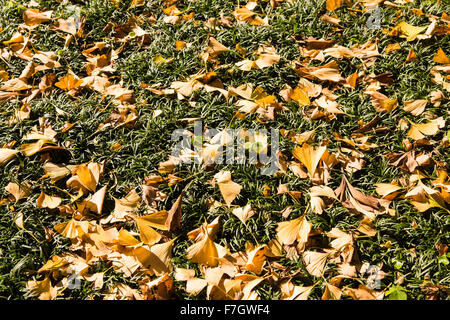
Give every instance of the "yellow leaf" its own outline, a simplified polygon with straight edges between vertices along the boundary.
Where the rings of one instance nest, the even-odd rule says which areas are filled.
[[[320,160],[322,156],[326,150],[326,146],[322,146],[316,149],[311,145],[305,143],[300,147],[296,147],[293,152],[293,156],[301,162],[307,168],[311,178],[314,177],[315,172]]]
[[[178,40],[176,42],[176,48],[177,50],[181,50],[185,48],[187,44],[186,43],[186,42]]]
[[[92,211],[98,214],[101,214],[106,193],[106,186],[104,186],[96,192],[91,196],[85,200],[86,207]]]
[[[450,59],[440,47],[438,50],[438,51],[434,57],[433,60],[438,63],[443,64],[450,64]]]
[[[326,252],[325,253],[319,252],[317,252],[307,251],[303,253],[303,259],[305,263],[307,271],[312,275],[318,277],[322,277],[323,273],[327,259],[330,253]]]
[[[425,136],[431,136],[436,134],[439,130],[439,129],[444,127],[445,125],[445,120],[441,117],[437,118],[426,123],[417,124],[411,122],[411,127],[407,134],[411,139],[417,140],[425,138]]]
[[[236,183],[231,180],[231,172],[227,171],[223,172],[224,171],[221,171],[214,176],[219,187],[219,189],[228,207],[230,207],[231,203],[236,197],[240,192],[242,188],[243,187]]]
[[[248,219],[256,213],[253,209],[252,209],[250,204],[248,204],[244,207],[240,207],[232,210],[232,213],[237,217],[245,224]]]
[[[409,112],[413,115],[416,116],[422,114],[428,102],[427,100],[410,100],[404,102],[404,111]]]
[[[327,0],[326,3],[326,9],[329,11],[333,11],[339,8],[342,4],[342,0]]]
[[[45,208],[54,209],[60,205],[62,201],[63,200],[59,197],[55,196],[50,196],[41,191],[41,193],[36,202],[37,207],[40,208]]]
[[[308,236],[311,229],[311,223],[307,221],[305,215],[293,220],[278,223],[278,225],[276,229],[277,233],[277,238],[284,244],[288,245],[293,244],[296,239],[301,247],[303,245],[308,241]]]
[[[23,213],[20,211],[19,211],[14,214],[13,219],[14,222],[20,229],[25,230],[23,223]]]
[[[41,12],[37,9],[28,9],[24,11],[22,16],[24,21],[26,25],[31,26],[39,24],[42,22],[49,21],[51,20],[52,11],[49,11]]]
[[[326,283],[325,289],[321,299],[324,300],[339,300],[342,294],[342,290],[339,288],[329,283]]]
[[[428,27],[429,26],[419,27],[413,26],[405,22],[400,22],[397,27],[405,36],[407,39],[407,41],[413,41],[421,32],[425,31]]]
[[[267,246],[265,245],[264,245],[256,247],[249,252],[247,252],[247,259],[244,269],[250,272],[252,272],[257,274],[261,274],[266,258],[266,254]]]
[[[67,91],[78,88],[84,82],[74,75],[75,74],[69,73],[63,77],[59,79],[59,81],[55,83],[55,86],[64,90]]]
[[[140,217],[136,217],[135,220],[138,226],[140,233],[141,241],[147,244],[153,244],[157,242],[161,239],[161,235],[152,228],[156,228],[162,230],[169,230],[165,224],[167,217],[167,211],[163,210],[149,215],[144,216]]]
[[[39,300],[51,300],[55,298],[58,294],[58,291],[56,287],[53,287],[50,281],[49,275],[47,275],[44,280],[40,281],[28,281],[26,284],[26,289],[32,297],[33,296],[38,297]]]
[[[74,165],[63,165],[55,164],[50,162],[46,162],[43,166],[44,172],[45,172],[45,176],[43,177],[50,177],[53,183],[65,177],[70,174],[71,174],[72,170],[76,168],[76,166]]]
[[[11,149],[5,148],[0,148],[0,166],[1,166],[5,164],[13,158],[18,152],[20,151]]]
[[[193,262],[212,267],[218,266],[218,260],[219,255],[218,250],[215,243],[211,239],[205,230],[205,237],[198,242],[190,246],[187,250],[187,258],[192,260]]]
[[[27,198],[31,193],[31,185],[27,182],[19,184],[18,183],[10,182],[5,188],[5,190],[11,194],[14,198],[14,201],[17,201],[21,199]]]
[[[119,232],[119,236],[118,240],[120,245],[125,246],[135,246],[140,244],[141,242],[136,239],[130,232],[125,229],[121,229]]]
[[[310,100],[308,94],[303,90],[297,87],[290,93],[289,98],[295,101],[301,106],[305,106],[310,105]]]
[[[65,237],[72,239],[74,239],[88,233],[89,229],[89,222],[87,221],[80,221],[73,219],[70,220],[56,225],[55,224],[54,228],[56,231]]]
[[[81,182],[87,189],[91,191],[95,191],[97,186],[98,181],[93,174],[86,164],[82,164],[78,166],[76,170],[76,174],[79,178]]]

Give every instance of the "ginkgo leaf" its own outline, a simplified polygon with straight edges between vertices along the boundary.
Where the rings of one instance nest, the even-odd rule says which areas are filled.
[[[51,20],[52,12],[54,11],[49,11],[41,12],[37,9],[28,9],[23,12],[22,16],[24,20],[26,25],[31,26],[39,24],[43,22],[49,21]]]
[[[305,215],[293,220],[281,222],[278,225],[276,229],[278,239],[284,244],[288,245],[293,244],[296,239],[301,247],[303,245],[308,241],[308,236],[311,229],[311,223],[307,221]]]
[[[340,299],[342,294],[342,290],[339,288],[329,283],[326,283],[325,285],[325,289],[321,299],[324,300],[338,300]]]
[[[450,59],[445,53],[442,49],[443,48],[439,48],[437,53],[436,54],[433,58],[433,62],[434,61],[441,64],[450,64]]]
[[[91,191],[95,191],[97,187],[98,180],[99,179],[94,176],[94,173],[90,170],[86,164],[82,164],[76,167],[76,174],[80,180],[83,185],[89,190]]]
[[[169,230],[165,224],[167,217],[167,211],[163,210],[149,215],[134,218],[138,226],[140,233],[141,241],[147,244],[153,244],[157,242],[161,239],[161,235],[152,228],[156,228],[162,230]]]
[[[35,296],[36,297],[40,300],[51,300],[55,298],[58,294],[58,290],[57,288],[52,286],[49,275],[47,275],[44,280],[40,281],[28,281],[26,284],[26,289],[29,293],[31,296]]]
[[[326,146],[321,146],[316,149],[311,145],[305,143],[300,147],[296,147],[293,152],[293,156],[296,158],[307,168],[311,178],[314,176],[317,167],[322,156],[326,150]]]
[[[25,230],[25,228],[23,222],[23,213],[20,211],[18,211],[14,214],[13,219],[14,222],[20,229]]]
[[[356,289],[346,287],[343,289],[343,293],[350,296],[355,300],[382,300],[384,296],[384,292],[379,292],[368,287],[364,285],[360,284],[358,288]]]
[[[186,250],[187,258],[192,260],[193,262],[209,266],[214,267],[218,265],[218,260],[219,254],[216,245],[209,236],[205,230],[205,236],[203,239],[192,245]]]
[[[307,300],[309,295],[315,286],[315,284],[311,286],[295,286],[289,281],[285,281],[287,282],[282,283],[281,288],[280,287],[282,294],[281,300]]]
[[[410,129],[407,134],[411,139],[417,140],[425,138],[425,136],[431,136],[436,134],[439,130],[439,129],[444,127],[445,125],[445,120],[441,117],[435,119],[428,122],[419,124],[410,122],[411,126]]]
[[[413,100],[405,101],[404,104],[404,108],[403,108],[406,112],[410,112],[412,115],[416,116],[422,114],[428,102],[429,101],[425,100],[421,99],[423,100]]]
[[[46,262],[37,272],[40,273],[44,273],[50,271],[56,271],[68,266],[69,265],[69,261],[68,261],[64,258],[57,255],[53,255],[51,259]]]
[[[376,192],[384,198],[391,200],[399,193],[396,191],[403,189],[402,187],[396,184],[388,183],[377,183],[375,184],[376,188]]]
[[[62,89],[66,91],[71,91],[69,90],[75,89],[79,87],[83,84],[83,80],[80,79],[73,74],[69,73],[63,77],[59,79],[59,81],[55,83],[55,86]]]
[[[314,212],[318,214],[322,214],[324,207],[325,209],[325,205],[324,201],[319,197],[325,197],[332,198],[338,200],[334,192],[330,187],[326,186],[313,186],[310,190],[309,194],[311,198],[311,203],[310,201],[311,208]]]
[[[55,164],[50,162],[46,162],[43,166],[44,172],[45,172],[45,176],[43,177],[50,177],[53,183],[63,178],[72,173],[72,171],[77,167],[74,165],[63,165]]]
[[[112,214],[114,217],[114,219],[122,219],[127,215],[137,209],[139,205],[141,202],[141,198],[134,188],[125,196],[125,197],[120,199],[114,198],[113,197],[115,204],[114,210]]]
[[[327,0],[326,3],[326,9],[329,11],[333,11],[339,8],[342,4],[343,0]]]
[[[136,239],[130,232],[125,229],[121,229],[119,232],[119,234],[118,241],[120,245],[127,246],[136,246],[142,243]]]
[[[136,248],[133,253],[143,266],[148,269],[154,274],[158,276],[162,275],[169,272],[173,272],[173,266],[171,262],[171,253],[173,245],[175,239],[164,243],[151,246],[149,251],[143,247]]]
[[[54,228],[56,231],[65,237],[72,239],[79,237],[80,237],[84,234],[87,234],[89,230],[89,222],[87,221],[80,221],[73,219],[70,220],[56,225],[55,224]]]
[[[323,273],[327,259],[330,254],[331,253],[325,252],[318,252],[307,251],[303,252],[303,259],[305,263],[307,271],[312,275],[318,277],[322,277]]]
[[[5,164],[13,158],[20,151],[6,148],[0,148],[0,166],[4,165]]]
[[[305,106],[310,105],[310,100],[308,94],[303,90],[298,87],[294,89],[293,89],[289,96],[290,99],[295,101],[301,106]]]
[[[266,260],[266,249],[267,249],[266,245],[262,245],[264,246],[259,246],[255,248],[249,252],[247,252],[247,261],[244,268],[248,271],[251,272],[258,274],[258,275],[261,274],[264,264]]]
[[[45,208],[54,209],[56,208],[61,204],[62,200],[60,197],[47,195],[42,190],[40,196],[36,199],[36,204],[38,208]]]
[[[256,213],[252,208],[250,204],[248,204],[244,207],[241,207],[233,209],[232,212],[236,217],[237,217],[245,224],[248,219]]]
[[[418,27],[409,24],[403,21],[398,24],[396,28],[401,31],[403,35],[407,38],[407,41],[413,41],[417,36],[428,28],[428,26]]]
[[[236,183],[231,180],[231,172],[227,171],[223,171],[225,172],[220,172],[215,175],[214,177],[219,187],[219,189],[228,207],[230,207],[232,202],[240,192],[242,188],[242,186]]]
[[[106,194],[106,190],[107,186],[104,186],[88,198],[85,201],[86,206],[89,210],[98,214],[101,214],[103,206],[104,200]]]
[[[28,182],[22,183],[18,183],[10,182],[5,188],[6,191],[10,193],[13,197],[15,202],[16,201],[26,198],[31,194],[31,186]]]

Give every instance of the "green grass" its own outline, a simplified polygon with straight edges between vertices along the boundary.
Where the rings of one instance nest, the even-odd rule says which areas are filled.
[[[251,53],[264,43],[270,43],[276,47],[281,59],[278,65],[261,70],[241,71],[235,68],[233,75],[222,69],[216,72],[226,87],[249,83],[277,96],[285,84],[295,87],[300,78],[291,67],[290,60],[300,58],[298,46],[292,38],[305,39],[309,37],[335,39],[338,44],[348,47],[378,38],[380,54],[388,44],[401,41],[402,49],[379,58],[366,74],[389,72],[393,74],[394,84],[383,91],[387,96],[397,98],[401,107],[403,100],[426,99],[437,87],[431,80],[432,58],[439,48],[450,53],[450,34],[428,40],[407,42],[395,37],[388,37],[379,30],[368,31],[364,26],[369,14],[352,14],[344,7],[335,11],[347,27],[340,34],[319,18],[325,11],[325,1],[298,1],[293,4],[284,3],[271,11],[269,2],[260,2],[257,11],[269,13],[269,27],[257,27],[246,24],[215,30],[203,28],[203,23],[211,17],[230,16],[239,1],[216,0],[178,1],[177,7],[195,13],[195,19],[203,22],[196,25],[191,22],[173,25],[163,23],[160,1],[146,1],[144,6],[129,9],[131,1],[119,1],[117,7],[108,0],[73,1],[80,9],[85,20],[85,37],[72,42],[66,50],[59,33],[50,30],[50,23],[41,23],[33,32],[33,49],[57,52],[61,68],[36,73],[32,78],[37,84],[44,74],[54,72],[58,78],[64,76],[70,68],[80,77],[85,76],[85,58],[81,52],[95,42],[113,38],[113,32],[103,30],[108,23],[124,24],[131,17],[151,13],[158,19],[155,25],[145,18],[140,27],[149,32],[152,41],[148,47],[141,48],[136,40],[129,40],[116,62],[115,81],[123,79],[123,87],[133,90],[139,117],[138,125],[132,129],[120,127],[94,134],[97,127],[109,117],[114,108],[110,101],[91,91],[84,91],[75,98],[56,88],[47,96],[31,100],[32,112],[30,117],[10,127],[4,123],[22,103],[16,100],[0,103],[0,145],[15,140],[19,146],[23,138],[43,115],[58,132],[66,121],[77,124],[69,131],[58,135],[58,142],[69,143],[70,157],[62,160],[68,164],[78,164],[90,161],[105,161],[106,173],[101,183],[109,186],[103,214],[107,216],[114,206],[113,197],[124,197],[129,187],[139,187],[148,175],[157,173],[159,162],[166,160],[171,151],[170,135],[177,127],[192,130],[193,126],[178,119],[201,116],[205,127],[224,129],[230,123],[237,108],[218,93],[196,92],[190,100],[197,102],[194,107],[173,97],[158,96],[143,88],[141,83],[168,86],[174,81],[181,81],[205,68],[198,55],[211,35],[232,50],[222,55],[220,61],[224,64],[233,64],[241,60],[234,46],[238,43]],[[159,186],[168,196],[159,209],[169,209],[186,185],[192,182],[183,199],[182,228],[173,250],[173,263],[175,267],[199,269],[197,265],[186,258],[186,250],[192,243],[185,234],[205,222],[221,216],[221,227],[216,241],[233,252],[244,250],[245,241],[265,243],[276,236],[276,224],[284,220],[278,212],[288,206],[295,208],[288,219],[300,217],[309,202],[308,192],[312,182],[296,177],[291,171],[280,177],[262,176],[254,165],[216,165],[210,172],[198,167],[180,167],[178,177],[193,177],[171,187],[164,183]],[[53,194],[63,196],[48,179],[39,180],[44,174],[39,156],[18,156],[0,169],[0,199],[8,197],[4,187],[11,181],[34,181],[33,192],[29,198],[0,206],[0,299],[24,299],[26,281],[44,278],[35,271],[54,255],[69,251],[70,241],[56,234],[51,240],[46,240],[43,226],[50,228],[69,219],[35,206],[40,188]],[[448,265],[438,262],[437,244],[449,244],[450,215],[444,209],[434,208],[420,214],[407,200],[395,200],[392,206],[397,212],[396,216],[380,215],[375,222],[377,236],[356,240],[356,246],[360,261],[383,266],[386,276],[382,281],[382,290],[402,275],[408,299],[426,299],[420,285],[427,281],[450,286]],[[405,175],[400,169],[389,165],[384,156],[393,152],[403,152],[402,140],[406,138],[406,132],[395,129],[399,120],[405,117],[417,123],[416,118],[398,108],[391,113],[378,114],[360,84],[354,91],[343,88],[337,90],[339,105],[347,113],[317,129],[315,141],[330,139],[327,149],[334,153],[345,144],[332,139],[334,131],[347,138],[358,126],[358,120],[370,121],[377,113],[381,119],[379,125],[392,128],[387,132],[374,135],[370,141],[383,147],[365,152],[366,167],[349,177],[351,184],[368,194],[376,195],[374,183],[388,183]],[[222,201],[220,191],[206,183],[221,169],[231,171],[233,180],[242,185],[242,192],[232,204],[243,206],[250,202],[258,213],[244,225],[225,206],[209,213],[205,202],[210,198]],[[301,132],[314,129],[321,123],[304,118],[299,107],[288,103],[289,111],[278,114],[273,120],[261,125],[253,114],[242,120],[233,120],[231,128],[280,128]],[[308,211],[307,218],[316,227],[328,232],[334,227],[346,230],[357,227],[359,218],[336,203],[320,216]],[[0,43],[10,39],[21,23],[23,8],[14,1],[0,0]],[[450,4],[444,0],[440,6],[431,1],[417,1],[402,8],[405,21],[416,26],[427,24],[427,18],[411,14],[411,8],[419,8],[430,14],[450,13]],[[97,272],[106,271],[104,289],[119,281],[137,289],[141,274],[128,278],[110,269],[108,263],[98,263],[91,268]],[[302,262],[283,258],[277,261],[293,273],[299,269],[304,270],[292,280],[294,284],[308,286],[320,280],[308,274]],[[76,299],[103,298],[105,292],[93,290],[86,281],[79,290],[66,290],[59,298]],[[69,17],[68,1],[38,1],[41,9],[54,9],[53,17]],[[26,65],[24,61],[12,57],[7,64],[0,60],[0,66],[9,73],[10,78],[18,77]],[[275,284],[264,282],[256,288],[262,299],[278,299],[281,293]],[[360,60],[338,60],[341,73],[345,78],[362,67]],[[382,28],[390,29],[397,24],[392,20],[398,9],[382,6]],[[290,189],[304,192],[297,203],[287,195],[275,195],[279,183],[287,183]],[[450,122],[449,103],[447,99],[438,107],[426,107],[428,111]],[[26,232],[16,227],[10,206],[23,213]],[[200,299],[207,297],[204,292],[195,297],[185,294],[182,283],[175,283],[177,298]],[[342,174],[339,169],[332,169],[329,186],[335,190],[339,185]],[[174,63],[156,66],[151,59],[158,54],[166,58],[174,57]],[[295,145],[286,139],[281,140],[282,153],[290,156]],[[450,156],[447,147],[432,158],[449,164]],[[324,289],[323,282],[310,294],[310,299],[320,299]],[[181,51],[175,49],[176,39],[192,43],[191,47]],[[410,49],[416,51],[419,61],[411,63],[404,63]],[[265,184],[271,188],[272,196],[266,198],[262,192]],[[432,146],[416,147],[416,152],[431,152]],[[118,142],[124,146],[118,151],[111,151],[109,147]],[[432,138],[437,141],[442,139],[448,127]],[[356,287],[359,282],[345,279],[345,284]],[[117,49],[121,44],[109,40],[108,46]],[[162,110],[160,117],[152,119],[153,110]],[[321,234],[317,240],[327,244],[327,237]],[[56,108],[64,110],[66,115],[57,114]],[[65,189],[63,180],[55,185]],[[382,246],[390,240],[391,248]],[[332,272],[324,275],[329,281]],[[440,299],[449,299],[443,292]],[[416,228],[410,226],[415,220]]]

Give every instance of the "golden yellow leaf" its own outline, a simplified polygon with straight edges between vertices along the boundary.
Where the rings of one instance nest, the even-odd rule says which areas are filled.
[[[104,200],[106,194],[106,190],[107,186],[104,186],[88,198],[85,201],[86,206],[89,210],[98,214],[101,214],[103,206]]]
[[[321,299],[324,300],[339,300],[342,294],[342,290],[339,288],[329,283],[326,283],[324,292]]]
[[[80,237],[84,234],[87,234],[89,231],[89,222],[87,221],[80,221],[73,219],[70,220],[56,225],[55,224],[54,228],[56,231],[65,237],[72,239],[79,237]]]
[[[241,207],[233,209],[232,212],[236,217],[237,217],[245,224],[248,219],[256,213],[252,208],[250,204],[248,204],[244,207]]]
[[[76,167],[75,165],[63,165],[55,164],[50,162],[46,162],[43,166],[44,172],[45,172],[45,176],[43,177],[50,177],[53,183],[65,177],[70,174]]]
[[[289,96],[290,99],[295,101],[301,106],[306,106],[311,104],[308,94],[303,90],[298,87],[294,89],[293,89]]]
[[[219,189],[228,207],[230,207],[231,203],[236,197],[240,192],[242,188],[242,186],[236,183],[231,180],[231,172],[227,171],[222,171],[218,173],[214,176],[214,177],[219,187]]]
[[[403,189],[402,187],[397,184],[389,183],[377,183],[375,184],[376,188],[376,192],[384,198],[390,200],[391,200],[399,193],[396,191]]]
[[[57,288],[52,286],[49,275],[47,275],[44,280],[40,281],[28,281],[26,284],[26,289],[30,295],[36,297],[40,300],[51,300],[55,298],[58,294],[58,292]]]
[[[417,27],[409,24],[403,21],[398,24],[396,28],[407,38],[407,41],[413,41],[421,32],[425,31],[428,27],[428,26],[421,27]]]
[[[82,83],[83,85],[83,81],[71,73],[69,73],[63,77],[59,79],[59,81],[55,83],[55,86],[60,88],[66,91],[70,91],[71,90],[80,87]]]
[[[89,190],[94,192],[96,190],[98,181],[86,164],[80,164],[76,169],[76,174],[80,180],[83,185]]]
[[[410,62],[419,60],[418,59],[418,58],[415,52],[411,49],[408,54],[407,58],[406,58],[405,62]]]
[[[318,277],[322,277],[323,273],[327,259],[330,254],[331,253],[325,252],[317,252],[307,251],[303,253],[303,259],[305,263],[307,271],[312,275]]]
[[[410,129],[407,134],[411,139],[417,140],[425,138],[425,136],[431,136],[436,134],[439,130],[439,129],[444,127],[445,125],[445,120],[441,117],[439,117],[428,122],[419,124],[410,122],[411,126]]]
[[[315,172],[320,160],[322,156],[326,150],[326,146],[321,146],[316,149],[311,145],[305,143],[300,147],[296,147],[293,152],[293,156],[301,162],[307,168],[311,178],[314,177]]]
[[[344,0],[327,0],[326,3],[326,9],[329,11],[333,11],[339,8],[342,4],[342,1]]]
[[[266,255],[267,247],[266,245],[262,245],[255,248],[251,248],[251,251],[247,252],[247,259],[244,269],[250,272],[251,272],[255,273],[259,275],[262,271],[262,269],[266,260]]]
[[[152,228],[156,228],[162,230],[169,230],[165,224],[167,217],[167,211],[163,210],[149,215],[134,218],[138,226],[140,233],[141,241],[147,244],[153,244],[157,242],[161,239],[161,235]]]
[[[65,259],[57,255],[53,255],[51,259],[46,262],[37,272],[40,273],[44,273],[50,271],[55,271],[60,270],[60,269],[69,265],[69,262]]]
[[[277,238],[284,244],[288,245],[293,244],[297,239],[300,246],[304,246],[308,240],[308,236],[311,229],[311,223],[307,221],[305,215],[293,220],[281,222],[279,223],[276,229],[277,233]]]
[[[422,114],[428,102],[427,100],[410,100],[404,102],[404,111],[408,112],[415,116]]]
[[[441,48],[439,48],[437,53],[436,54],[433,58],[434,61],[441,64],[450,64],[450,59]]]
[[[387,54],[391,52],[396,51],[401,49],[401,45],[399,43],[395,43],[393,44],[389,44],[386,48],[384,52]]]
[[[42,22],[50,21],[51,20],[51,16],[53,11],[49,11],[41,12],[37,9],[28,9],[24,11],[22,15],[23,19],[24,20],[26,25],[31,26],[39,24]]]
[[[120,245],[125,246],[136,246],[140,244],[141,242],[136,239],[130,232],[125,229],[121,229],[119,232],[119,236],[118,241]]]
[[[280,300],[307,300],[309,295],[316,284],[309,286],[303,287],[305,286],[295,286],[289,281],[285,281],[287,282],[282,283],[280,287],[282,295]]]
[[[18,183],[10,182],[5,188],[6,191],[10,193],[13,197],[15,202],[16,201],[26,198],[31,194],[31,186],[28,182],[22,183]]]
[[[212,267],[218,266],[218,259],[219,255],[218,250],[215,243],[211,239],[208,234],[206,230],[204,232],[205,235],[203,239],[192,245],[186,250],[187,258],[192,260],[193,262]]]
[[[39,197],[37,198],[36,203],[37,207],[40,208],[45,208],[54,209],[60,205],[62,201],[63,200],[59,197],[55,196],[50,196],[41,191],[41,193]]]
[[[0,148],[0,166],[1,166],[5,164],[13,158],[18,152],[20,151],[11,149],[5,148]]]
[[[181,50],[185,48],[187,44],[186,43],[186,42],[178,40],[176,42],[176,50]]]

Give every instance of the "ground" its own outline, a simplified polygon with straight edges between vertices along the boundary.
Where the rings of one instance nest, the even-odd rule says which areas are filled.
[[[442,179],[442,186],[433,182],[447,170],[450,158],[448,150],[449,86],[433,81],[433,67],[446,65],[433,60],[440,49],[450,57],[450,41],[448,1],[395,1],[395,6],[380,3],[380,28],[369,29],[366,22],[372,13],[360,4],[348,2],[332,11],[327,9],[325,1],[259,1],[254,11],[269,25],[253,25],[248,21],[236,21],[233,11],[247,4],[243,1],[211,0],[185,1],[37,1],[35,6],[22,2],[0,0],[1,85],[20,77],[29,61],[20,57],[7,42],[18,32],[30,38],[29,52],[53,52],[59,65],[26,76],[27,90],[0,89],[4,92],[18,92],[19,96],[2,99],[0,110],[0,146],[19,151],[27,134],[45,118],[57,134],[55,144],[66,150],[39,151],[28,156],[21,151],[0,167],[0,295],[1,299],[46,298],[45,291],[54,299],[95,299],[129,297],[132,291],[139,297],[152,298],[161,293],[161,282],[169,287],[167,297],[181,299],[206,299],[207,289],[195,294],[186,291],[186,281],[173,276],[177,268],[195,270],[195,277],[205,279],[205,263],[188,258],[187,251],[195,242],[186,234],[220,216],[220,225],[212,240],[233,253],[246,251],[246,243],[264,246],[277,237],[279,223],[304,216],[312,227],[304,249],[293,246],[295,255],[286,257],[289,245],[278,255],[265,246],[262,272],[253,272],[239,264],[238,271],[261,281],[251,290],[262,299],[294,298],[292,288],[311,287],[308,299],[321,299],[330,284],[340,292],[340,299],[357,299],[384,293],[383,298],[414,299],[447,299],[450,282],[446,249],[449,242],[450,205],[447,180]],[[86,275],[103,274],[102,288],[95,288],[93,282],[82,278],[80,288],[70,289],[62,281],[68,274],[58,268],[36,272],[54,257],[71,252],[85,259],[90,230],[81,238],[64,236],[53,227],[70,220],[89,221],[96,225],[114,211],[118,199],[124,198],[133,189],[145,199],[145,178],[163,177],[156,187],[162,198],[141,203],[124,221],[103,225],[104,229],[125,229],[143,241],[134,218],[160,210],[170,210],[183,190],[180,229],[161,231],[160,245],[174,239],[167,273],[139,270],[128,275],[104,255],[90,264]],[[263,175],[255,164],[177,165],[170,173],[162,170],[160,163],[167,161],[175,143],[170,137],[175,129],[193,130],[193,122],[185,118],[201,118],[204,127],[215,128],[277,129],[301,134],[315,129],[314,136],[300,143],[288,135],[280,137],[280,150],[284,157],[303,168],[304,176],[288,169],[279,174]],[[148,88],[169,89],[174,81],[188,81],[191,75],[208,73],[223,83],[224,91],[249,83],[274,97],[283,108],[267,119],[256,112],[238,112],[237,97],[226,97],[220,92],[201,89],[185,96],[155,93]],[[284,100],[280,92],[287,85],[296,89],[301,78],[298,68],[320,66],[336,60],[343,81],[331,81],[309,77],[310,81],[332,91],[342,113],[324,112],[324,116],[313,119],[311,103]],[[321,215],[311,209],[311,187],[325,185],[336,191],[344,174],[351,185],[367,196],[388,201],[390,211],[379,212],[369,225],[377,234],[369,235],[356,231],[365,215],[343,199],[327,201]],[[121,48],[116,57],[109,57],[113,71],[95,71],[123,90],[132,90],[132,99],[73,85],[74,92],[54,85],[70,71],[81,79],[89,76],[86,66],[88,56],[82,52],[103,40],[109,52]],[[348,171],[343,163],[330,167],[328,181],[319,184],[292,153],[303,143],[315,146],[325,145],[329,153],[337,155],[344,148],[355,150],[366,161],[358,170]],[[66,187],[67,177],[55,182],[43,175],[46,161],[67,165],[105,163],[98,186],[72,201],[77,192]],[[359,270],[354,276],[337,280],[345,251],[341,248],[334,252],[319,276],[313,274],[305,261],[304,252],[325,252],[333,238],[327,235],[334,227],[353,236],[346,249],[357,252],[347,262]],[[376,41],[379,55],[372,63],[369,58],[325,56],[323,61],[312,59],[300,50],[309,38],[334,40],[336,45],[348,48]],[[366,92],[371,83],[370,76],[391,72],[392,82],[375,89],[398,104],[395,109],[383,112],[374,108],[374,96]],[[444,31],[422,39],[409,39],[392,31],[402,20],[413,26],[429,26],[432,20],[429,15],[434,15]],[[225,203],[215,175],[229,170],[233,181],[242,187],[230,206],[222,205],[215,209],[209,209],[210,199]],[[235,63],[256,57],[253,53],[264,45],[275,47],[279,61],[267,67],[242,70]],[[441,118],[439,130],[421,140],[410,137],[405,126]],[[352,134],[377,116],[380,131],[370,128],[364,133],[376,147],[356,146],[336,137],[335,132],[344,139],[356,139]],[[418,210],[416,199],[404,195],[417,187],[418,178],[438,192],[439,200],[424,194],[426,210]],[[80,209],[83,199],[106,185],[103,207],[100,214]],[[430,156],[427,162],[410,171],[406,165],[394,164],[389,155],[405,153],[414,149],[413,162],[421,155]],[[74,34],[54,29],[55,22],[72,16],[85,18],[82,34]],[[27,8],[37,8],[42,12],[52,10],[51,21],[42,21],[32,28],[21,28]],[[75,211],[65,213],[37,205],[41,193],[59,197]],[[383,272],[380,287],[367,290],[367,275],[360,270],[363,264],[380,267]],[[5,188],[10,183],[31,183],[30,195],[16,201]],[[199,56],[212,37],[228,49],[210,60]],[[391,199],[376,191],[378,183],[390,184],[394,182],[405,191]],[[426,110],[415,115],[404,109],[404,101],[427,99]],[[24,103],[44,76],[52,74],[56,80],[46,89]],[[244,223],[231,211],[248,204],[257,212]],[[29,289],[46,278],[57,291]],[[11,121],[15,113],[26,104],[32,109],[28,116]],[[120,125],[120,111],[120,107],[137,119]],[[122,295],[113,290],[119,282],[134,290]],[[341,28],[323,20],[325,14],[339,17]],[[355,86],[347,85],[346,78],[360,72]],[[400,43],[400,49],[386,53],[387,45]],[[433,101],[430,95],[439,90],[443,97]],[[278,192],[280,184],[297,193]],[[180,180],[172,184],[166,179],[171,173]],[[290,206],[292,211],[286,218],[279,212]],[[108,118],[113,125],[97,130]],[[174,4],[181,13],[164,10]],[[188,46],[177,49],[176,41],[184,41]],[[155,287],[146,283],[157,278],[161,280]],[[226,273],[217,287],[222,288],[224,279],[233,277]],[[217,17],[217,28],[207,23]],[[121,245],[107,243],[108,251]],[[406,61],[412,51],[418,58]],[[222,16],[228,17],[230,25],[223,23]],[[172,24],[168,17],[181,20]],[[149,250],[155,243],[143,244]],[[283,281],[292,287],[282,289]],[[227,298],[240,296],[227,292]],[[318,167],[326,167],[322,158]],[[34,57],[37,66],[43,63]],[[76,249],[78,239],[83,244]],[[131,21],[132,27],[122,26]]]

